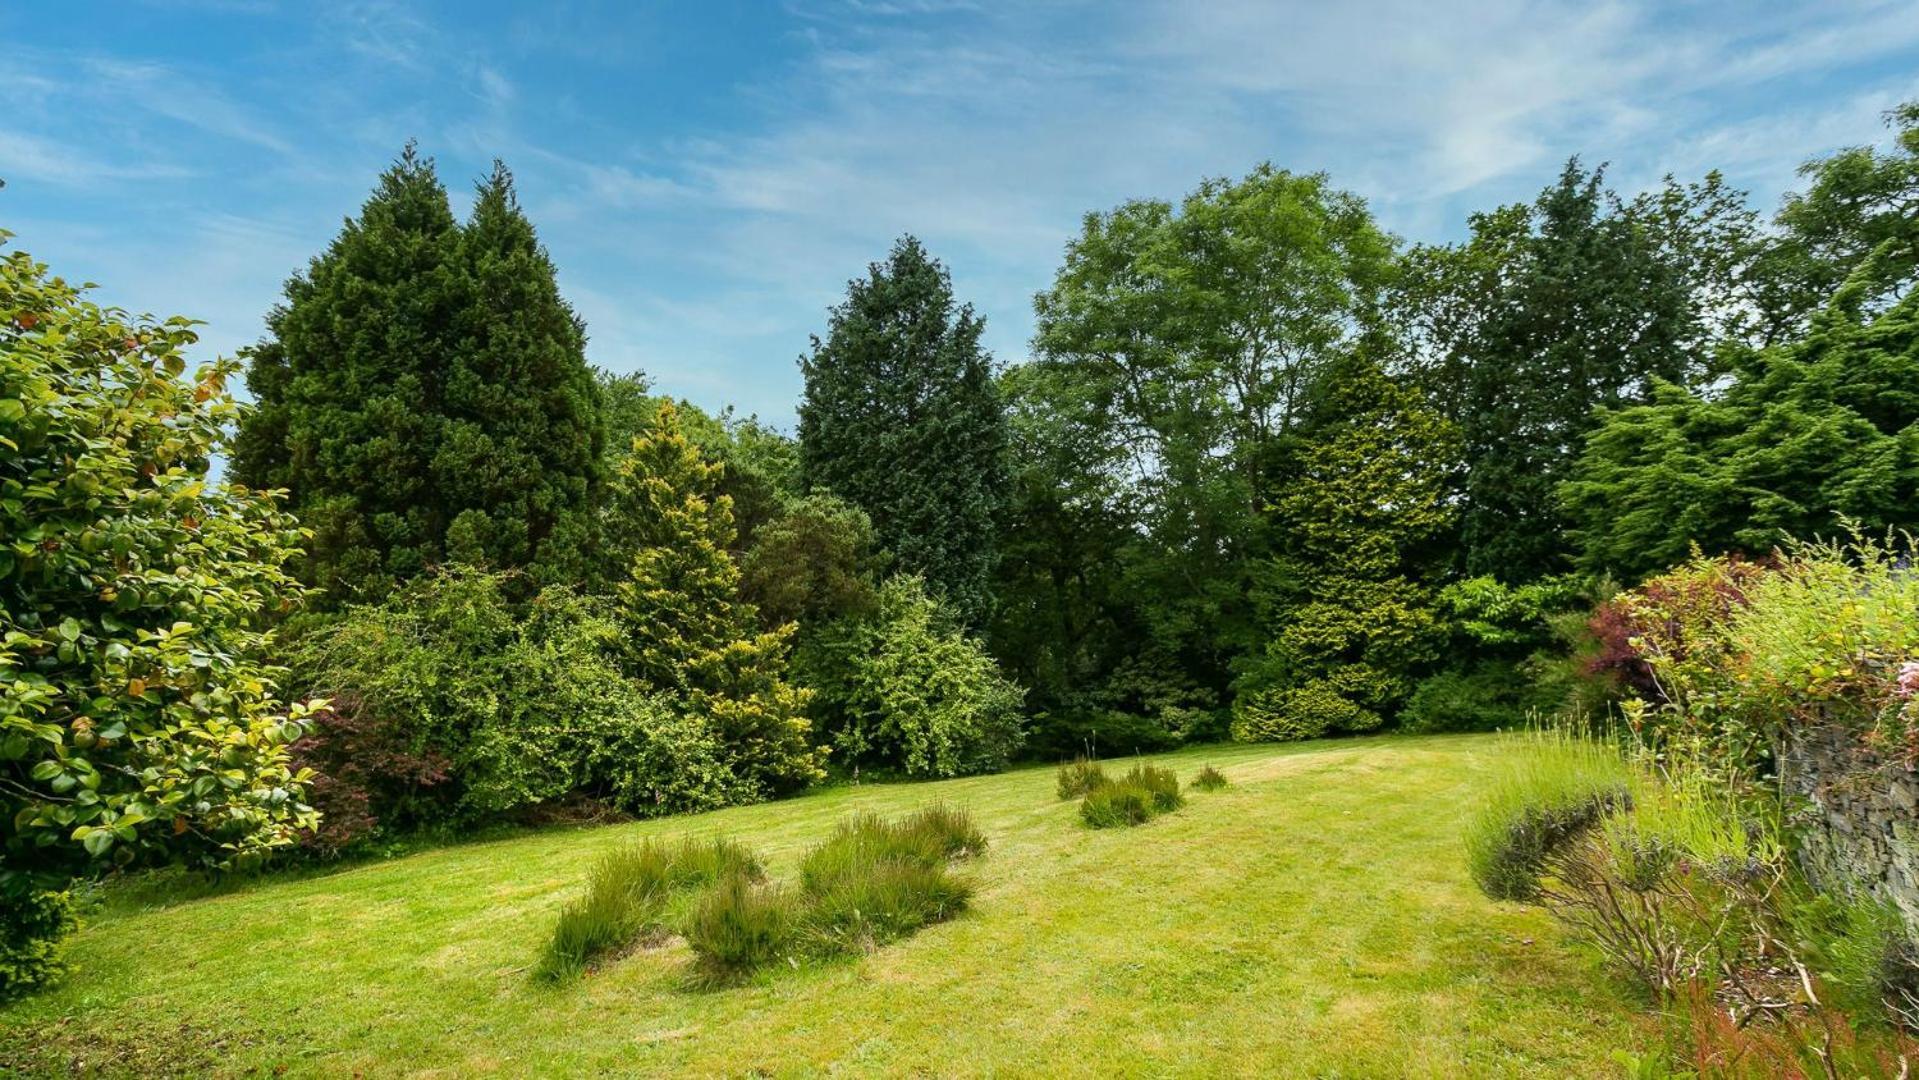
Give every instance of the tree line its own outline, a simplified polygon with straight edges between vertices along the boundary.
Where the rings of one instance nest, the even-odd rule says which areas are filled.
[[[507,170],[497,164],[460,221],[432,161],[409,146],[327,248],[289,280],[262,342],[242,357],[251,407],[227,396],[233,361],[184,377],[191,325],[103,310],[18,251],[4,263],[0,595],[0,796],[7,810],[5,896],[50,895],[77,874],[174,858],[227,868],[296,843],[327,850],[580,804],[656,814],[776,796],[837,775],[952,776],[1030,757],[1156,749],[1198,740],[1486,727],[1594,694],[1584,620],[1595,601],[1702,550],[1762,553],[1788,536],[1911,525],[1919,460],[1912,281],[1919,264],[1919,105],[1894,111],[1892,149],[1854,148],[1806,165],[1801,186],[1768,221],[1716,173],[1625,197],[1577,158],[1535,199],[1473,215],[1463,243],[1407,246],[1329,178],[1269,167],[1087,215],[1036,306],[1031,358],[996,364],[943,264],[909,235],[854,281],[799,361],[805,384],[795,433],[658,394],[643,375],[600,372]],[[14,923],[60,921],[23,906]]]

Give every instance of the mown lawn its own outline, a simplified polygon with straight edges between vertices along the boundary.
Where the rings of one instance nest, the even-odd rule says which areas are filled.
[[[138,1074],[285,1075],[942,1075],[1583,1076],[1616,1074],[1611,1051],[1643,1041],[1640,1007],[1566,946],[1538,912],[1485,902],[1466,878],[1457,834],[1496,745],[1485,737],[1385,738],[1291,745],[1211,748],[1159,757],[1187,778],[1204,762],[1219,765],[1233,785],[1136,830],[1087,831],[1055,793],[1050,768],[948,782],[842,788],[797,800],[648,823],[533,833],[166,905],[96,914],[70,950],[77,970],[61,989],[0,1011],[0,1071],[64,1073],[77,1065]],[[607,846],[639,835],[724,832],[769,854],[776,875],[848,810],[901,811],[938,798],[970,807],[990,837],[991,851],[970,869],[981,885],[971,913],[862,959],[776,973],[743,988],[686,990],[682,945],[632,955],[568,988],[537,986],[527,973],[560,905]]]

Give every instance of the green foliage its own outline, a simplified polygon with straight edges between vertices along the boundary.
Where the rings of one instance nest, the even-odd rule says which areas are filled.
[[[998,556],[995,539],[1008,496],[1006,420],[990,359],[978,343],[984,325],[969,305],[956,306],[948,272],[910,235],[897,242],[885,263],[872,265],[866,278],[849,282],[846,300],[831,311],[828,333],[801,362],[806,387],[799,408],[800,474],[806,489],[827,489],[865,511],[900,571],[919,575],[972,626],[991,611],[990,582]]]
[[[756,882],[741,872],[724,876],[698,901],[685,934],[694,954],[697,980],[718,986],[741,978],[765,966],[793,958],[802,912],[801,900],[793,892],[777,884]]]
[[[1178,808],[1184,803],[1175,772],[1162,767],[1137,764],[1122,778],[1091,787],[1082,799],[1080,815],[1085,824],[1093,828],[1140,825],[1154,817]]]
[[[786,657],[792,626],[760,633],[753,608],[739,599],[740,570],[727,549],[735,537],[731,498],[716,490],[724,467],[705,459],[680,426],[676,407],[662,402],[651,431],[635,437],[613,480],[612,532],[632,547],[628,572],[616,591],[625,669],[649,689],[683,698],[689,711],[705,720],[728,749],[733,773],[758,796],[792,792],[821,777],[820,754],[807,743],[810,725],[804,711],[811,693],[786,681]]]
[[[1437,655],[1439,625],[1421,556],[1427,545],[1451,521],[1444,468],[1452,443],[1451,427],[1369,359],[1358,354],[1333,363],[1320,377],[1300,432],[1287,449],[1283,488],[1272,505],[1269,525],[1277,552],[1262,569],[1257,597],[1268,635],[1262,651],[1243,663],[1232,733],[1239,739],[1312,738],[1329,732],[1370,730],[1382,724],[1411,691],[1410,675]]]
[[[813,713],[843,763],[899,770],[909,776],[942,777],[1002,768],[1022,743],[1021,691],[1004,677],[978,641],[969,635],[917,578],[898,577],[884,583],[871,616],[847,618],[818,629],[801,654],[800,668],[815,693]]]
[[[546,982],[575,978],[596,961],[630,945],[666,936],[674,922],[674,904],[692,891],[734,876],[757,882],[764,875],[756,857],[741,846],[722,839],[684,840],[675,846],[651,839],[619,848],[602,859],[590,873],[585,894],[564,906],[535,974]]]
[[[1203,767],[1195,776],[1190,785],[1194,789],[1207,792],[1216,792],[1230,785],[1225,775],[1210,764]]]
[[[1919,293],[1874,316],[1857,309],[1868,272],[1860,274],[1815,320],[1807,337],[1747,356],[1734,369],[1731,384],[1711,397],[1665,386],[1645,405],[1611,412],[1591,435],[1562,493],[1582,569],[1636,579],[1685,559],[1693,544],[1712,554],[1734,551],[1762,554],[1788,538],[1831,533],[1846,519],[1869,530],[1914,524],[1919,479]]]
[[[1057,787],[1058,797],[1063,800],[1079,798],[1099,788],[1107,785],[1110,781],[1099,763],[1082,756],[1058,766]]]
[[[1493,662],[1467,669],[1444,670],[1421,680],[1406,703],[1400,718],[1401,729],[1413,733],[1488,731],[1515,727],[1527,720],[1530,684],[1523,673],[1513,665]]]
[[[1376,227],[1363,201],[1317,175],[1297,175],[1263,165],[1243,178],[1206,180],[1179,204],[1137,200],[1087,218],[1051,288],[1037,299],[1036,359],[1006,375],[1020,468],[994,648],[1034,690],[1033,705],[1049,715],[1042,739],[1049,750],[1071,752],[1096,733],[1104,750],[1152,749],[1217,735],[1234,659],[1260,638],[1244,604],[1260,542],[1262,509],[1282,488],[1272,475],[1274,442],[1295,427],[1313,375],[1379,323],[1378,300],[1392,272],[1393,241]]]
[[[1758,277],[1764,288],[1761,307],[1768,317],[1768,340],[1783,341],[1802,333],[1807,318],[1817,312],[1840,287],[1869,261],[1878,263],[1863,286],[1865,304],[1876,307],[1906,291],[1919,267],[1919,217],[1912,211],[1919,193],[1919,102],[1906,102],[1885,115],[1894,135],[1891,153],[1869,146],[1848,147],[1826,158],[1806,163],[1799,172],[1811,181],[1804,192],[1788,194],[1776,220],[1783,234],[1761,256]]]
[[[101,308],[22,252],[0,257],[0,852],[0,894],[19,898],[113,866],[174,860],[217,869],[254,863],[315,821],[287,755],[307,710],[280,704],[265,625],[303,597],[284,567],[298,553],[299,531],[269,495],[207,480],[209,458],[226,447],[224,429],[244,413],[223,388],[236,366],[219,360],[186,377],[183,350],[196,340],[188,319],[152,321]],[[44,912],[28,919],[57,930]]]
[[[243,422],[232,465],[234,476],[258,487],[287,488],[292,505],[314,534],[304,575],[337,602],[380,596],[388,586],[448,560],[508,569],[536,564],[550,535],[572,538],[584,529],[598,470],[602,434],[596,385],[584,358],[585,328],[558,293],[553,266],[517,203],[510,174],[500,163],[479,187],[468,222],[456,223],[434,167],[409,145],[335,241],[286,287],[286,302],[268,315],[269,340],[254,353],[247,383],[261,407]]]
[[[579,793],[603,798],[629,813],[650,815],[708,808],[757,798],[759,788],[718,726],[677,700],[628,678],[618,665],[624,640],[620,623],[603,602],[552,586],[519,605],[511,601],[508,575],[456,570],[415,579],[381,604],[358,606],[299,641],[293,663],[301,685],[353,702],[354,709],[390,730],[393,743],[443,759],[449,780],[426,788],[414,783],[382,786],[372,813],[387,830],[468,824]]]
[[[1536,900],[1551,857],[1601,822],[1610,811],[1632,803],[1636,786],[1631,768],[1614,746],[1558,731],[1535,731],[1505,736],[1499,770],[1468,827],[1466,838],[1468,866],[1480,889],[1495,900]]]
[[[1835,724],[1906,762],[1919,755],[1919,708],[1913,705],[1919,669],[1919,582],[1910,571],[1911,541],[1856,535],[1847,542],[1791,543],[1768,564],[1699,557],[1614,601],[1625,617],[1631,656],[1647,673],[1636,697],[1626,703],[1628,719],[1659,749],[1719,771],[1732,783],[1753,776],[1768,763],[1777,739],[1796,730]]]
[[[1715,343],[1737,333],[1717,315],[1739,309],[1737,284],[1754,243],[1754,216],[1716,174],[1689,188],[1673,184],[1626,204],[1603,188],[1603,170],[1586,170],[1575,158],[1535,202],[1472,216],[1472,240],[1458,247],[1419,249],[1412,254],[1400,303],[1421,339],[1420,367],[1435,402],[1444,403],[1461,431],[1464,456],[1462,538],[1467,572],[1522,582],[1565,569],[1564,524],[1555,485],[1566,478],[1596,409],[1644,402],[1659,380],[1685,385],[1702,376]]]
[[[65,893],[17,886],[0,890],[0,1004],[56,982],[67,971],[61,952],[61,941],[77,927],[70,897]]]
[[[1919,706],[1913,705],[1919,647],[1919,580],[1910,570],[1915,551],[1909,538],[1878,540],[1857,534],[1847,542],[1793,543],[1782,552],[1776,571],[1755,576],[1724,623],[1724,652],[1709,659],[1710,670],[1698,670],[1694,657],[1650,654],[1646,657],[1664,686],[1683,663],[1697,683],[1678,701],[1693,713],[1712,707],[1748,727],[1757,739],[1767,740],[1789,727],[1833,723],[1857,732],[1909,761],[1919,754]]]
[[[874,581],[884,558],[877,552],[878,537],[866,513],[831,494],[817,493],[787,501],[780,513],[756,532],[752,544],[741,561],[741,595],[759,611],[763,625],[776,626],[795,621],[804,626],[872,615],[881,602]]]

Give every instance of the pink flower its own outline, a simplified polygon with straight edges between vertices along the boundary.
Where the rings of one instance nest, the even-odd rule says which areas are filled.
[[[1919,691],[1919,661],[1907,661],[1901,665],[1896,680],[1897,692],[1900,697],[1909,698]]]

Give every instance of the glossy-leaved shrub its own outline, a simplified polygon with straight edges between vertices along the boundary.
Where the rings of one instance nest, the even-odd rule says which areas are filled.
[[[219,870],[255,864],[315,823],[287,746],[300,736],[307,709],[281,700],[268,627],[304,597],[288,569],[302,541],[299,525],[266,493],[209,479],[209,463],[229,447],[228,433],[246,410],[226,390],[237,365],[221,359],[189,372],[185,353],[197,339],[190,319],[156,320],[102,307],[23,252],[0,255],[0,903],[14,913],[0,928],[0,949],[12,957],[7,981],[17,989],[56,971],[45,945],[71,925],[54,911],[71,881],[117,868],[172,862]]]

